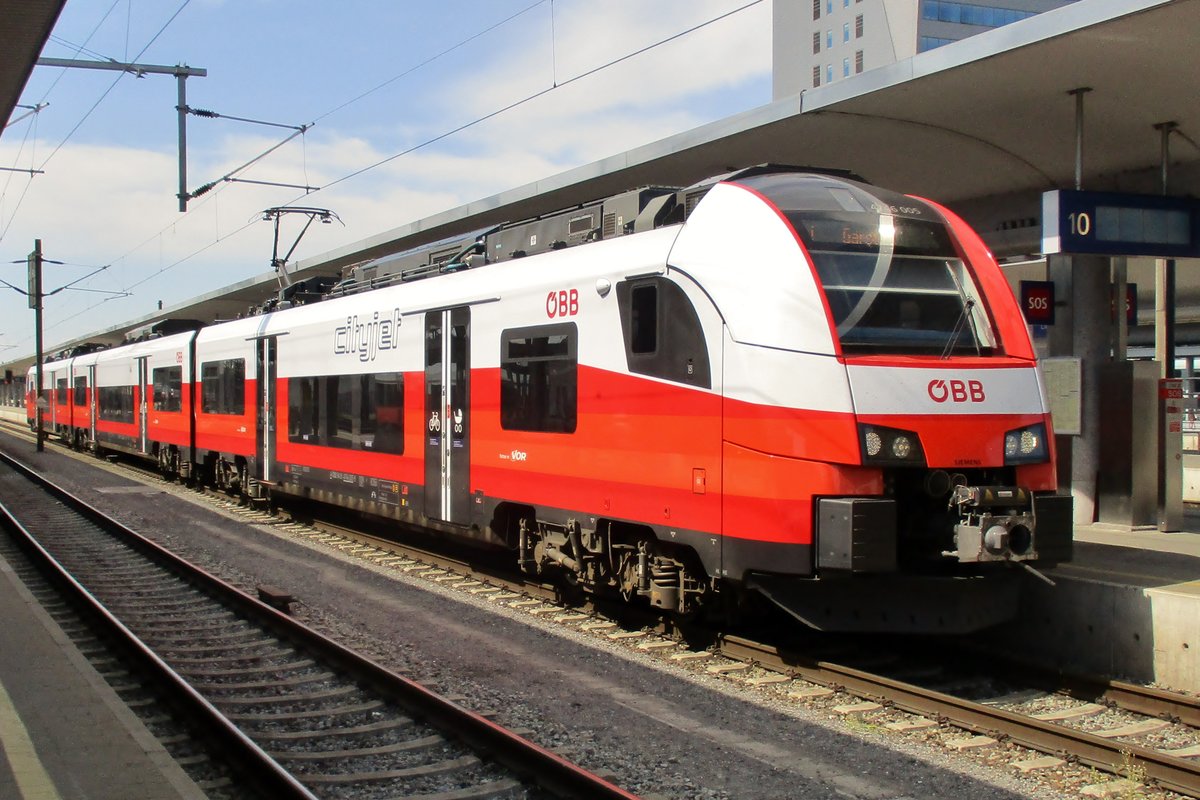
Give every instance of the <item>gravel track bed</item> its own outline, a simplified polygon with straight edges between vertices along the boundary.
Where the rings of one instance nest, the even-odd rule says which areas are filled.
[[[196,784],[204,789],[210,800],[258,800],[259,796],[232,783],[228,766],[220,762],[220,756],[212,754],[190,737],[186,724],[159,711],[159,698],[145,690],[139,675],[129,672],[105,644],[94,636],[87,622],[61,596],[5,537],[0,537],[0,544],[4,557],[46,611],[86,657],[96,671],[130,707],[149,733],[159,741],[170,755]]]
[[[380,566],[320,542],[296,526],[275,524],[230,505],[222,510],[179,485],[158,486],[173,502],[146,502],[146,496],[93,492],[90,498],[122,521],[249,592],[266,582],[297,594],[292,615],[390,668],[460,700],[465,707],[494,714],[500,724],[528,732],[533,739],[635,792],[661,797],[699,798],[772,797],[956,798],[1077,797],[1084,786],[1113,779],[1070,766],[1022,775],[1011,764],[1034,755],[1002,743],[985,751],[954,752],[945,745],[968,734],[939,726],[900,734],[885,725],[914,718],[898,711],[843,714],[834,707],[856,701],[844,695],[796,700],[804,682],[751,687],[743,678],[770,678],[764,670],[733,678],[708,672],[702,660],[675,662],[650,650],[638,650],[639,640],[614,640],[580,627],[595,620],[564,624],[501,600],[472,595],[412,574],[394,566]],[[104,464],[79,464],[59,455],[55,460],[56,479],[70,487],[126,485],[131,479]],[[1140,788],[1132,797],[1168,797],[1165,793]]]
[[[92,524],[67,514],[64,508],[7,468],[0,475],[7,504],[21,508],[19,517],[38,539],[101,603],[124,612],[122,621],[151,645],[160,633],[171,642],[212,635],[239,624],[238,617],[212,601],[184,614],[139,605],[140,601],[156,605],[160,597],[176,604],[184,591],[178,577],[165,568],[138,571],[136,578],[90,580],[141,556],[125,548],[115,549]],[[293,773],[321,798],[358,797],[363,784],[384,786],[395,796],[410,797],[469,789],[479,783],[491,784],[512,774],[499,766],[487,771],[462,743],[443,742],[438,749],[381,748],[366,754],[345,753],[322,760],[299,760],[290,765]],[[329,678],[325,686],[298,691],[293,687],[282,697],[278,687],[240,691],[240,696],[213,694],[209,699],[233,722],[254,739],[257,729],[288,731],[324,731],[342,727],[356,727],[388,718],[407,722],[374,695],[345,680]],[[199,661],[204,667],[191,672],[204,674],[217,664],[244,683],[251,674],[265,682],[290,680],[293,667],[311,671],[313,662],[291,648],[277,648],[262,658],[240,653],[174,662],[187,675],[187,661]],[[131,597],[131,581],[172,587],[146,601]],[[125,693],[142,693],[135,683]]]

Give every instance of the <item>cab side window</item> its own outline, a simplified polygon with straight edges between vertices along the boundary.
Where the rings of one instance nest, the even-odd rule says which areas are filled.
[[[704,388],[711,388],[710,364],[704,335],[697,312],[682,288],[662,276],[619,282],[616,288],[628,368],[632,372]]]

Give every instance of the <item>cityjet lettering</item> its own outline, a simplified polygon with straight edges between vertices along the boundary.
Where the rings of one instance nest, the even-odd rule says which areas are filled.
[[[358,315],[347,317],[345,325],[335,328],[334,355],[356,354],[360,362],[373,361],[380,351],[392,350],[398,348],[398,336],[401,319],[399,308],[393,309],[390,315],[384,317],[376,311],[368,321],[361,321]]]

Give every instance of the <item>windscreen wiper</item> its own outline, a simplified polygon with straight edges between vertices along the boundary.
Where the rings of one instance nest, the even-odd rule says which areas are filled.
[[[968,298],[964,298],[963,308],[951,332],[946,345],[941,354],[941,359],[947,359],[955,347],[964,329],[966,329],[970,314],[975,304],[975,300]],[[976,355],[981,355],[981,352],[978,341],[972,336],[975,345]]]

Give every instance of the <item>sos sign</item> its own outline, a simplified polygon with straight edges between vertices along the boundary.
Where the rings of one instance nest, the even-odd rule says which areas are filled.
[[[1029,324],[1040,325],[1053,325],[1055,321],[1054,283],[1050,281],[1020,281],[1020,297],[1021,307],[1026,320]]]

